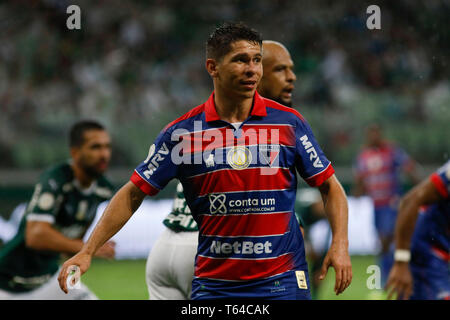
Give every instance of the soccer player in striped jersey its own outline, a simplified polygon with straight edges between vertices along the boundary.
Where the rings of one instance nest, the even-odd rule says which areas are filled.
[[[195,262],[195,277],[192,284],[192,299],[247,298],[286,299],[310,299],[308,272],[301,232],[294,212],[297,172],[312,186],[318,187],[322,195],[333,233],[332,243],[325,259],[322,276],[326,274],[328,267],[333,266],[336,272],[335,294],[343,292],[351,282],[352,275],[350,258],[348,252],[348,211],[345,193],[334,174],[334,170],[317,143],[307,122],[297,111],[260,96],[256,90],[262,75],[262,42],[259,33],[242,24],[227,23],[214,30],[207,42],[206,68],[213,80],[214,90],[208,100],[166,126],[151,146],[147,157],[135,170],[129,182],[122,187],[112,199],[88,241],[80,252],[64,263],[59,278],[61,289],[67,293],[66,279],[73,266],[79,266],[82,275],[89,267],[93,254],[127,222],[147,195],[153,195],[166,186],[171,179],[176,178],[182,183],[186,200],[199,227],[199,242]]]
[[[450,256],[450,161],[449,161],[429,177],[416,186],[403,197],[400,203],[395,232],[395,240],[396,250],[394,254],[395,262],[390,272],[386,287],[389,293],[388,299],[395,293],[398,299],[431,300],[450,300],[450,272],[449,268]]]
[[[292,106],[292,93],[294,89],[294,83],[296,80],[296,76],[294,72],[294,65],[289,52],[285,46],[277,41],[265,40],[263,43],[263,75],[257,89],[258,93],[265,98],[271,99],[283,105],[290,107]]]
[[[178,183],[172,210],[163,222],[166,227],[150,251],[146,266],[146,279],[150,300],[171,300],[190,299],[191,293],[192,279],[194,275],[194,263],[198,242],[198,226],[193,218],[184,196],[182,183]],[[263,76],[257,89],[261,95],[287,106],[292,106],[292,94],[296,77],[293,70],[294,65],[288,50],[279,42],[264,40],[263,45]]]
[[[379,124],[374,123],[367,128],[367,143],[360,152],[357,157],[355,168],[355,196],[366,194],[373,199],[374,207],[374,211],[375,225],[381,245],[380,261],[382,277],[382,282],[385,283],[393,262],[393,251],[392,246],[398,202],[402,193],[402,189],[401,182],[402,174],[406,174],[414,184],[419,181],[415,173],[417,168],[414,162],[404,150],[387,141],[383,136],[382,129]]]
[[[113,186],[103,175],[108,166],[111,153],[110,138],[103,126],[96,122],[82,121],[75,124],[70,131],[70,141],[71,159],[50,168],[43,173],[35,187],[35,191],[23,217],[16,235],[0,251],[0,299],[42,300],[47,299],[53,300],[66,299],[98,299],[84,284],[79,284],[78,288],[65,295],[59,290],[57,278],[61,254],[73,254],[79,251],[83,244],[82,238],[95,217],[97,208],[100,203],[110,199],[113,193]],[[106,258],[113,258],[115,253],[114,244],[109,242],[100,248],[95,255]]]

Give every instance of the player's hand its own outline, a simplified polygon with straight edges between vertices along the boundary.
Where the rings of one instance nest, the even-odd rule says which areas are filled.
[[[82,274],[84,274],[88,269],[90,265],[92,257],[90,254],[86,254],[81,251],[80,252],[64,263],[58,277],[59,286],[67,295],[68,291],[67,284],[67,279],[71,272],[75,270],[76,267],[78,267],[80,272],[73,278],[72,285],[73,285],[78,281]]]
[[[413,292],[413,280],[411,272],[408,263],[402,262],[395,262],[389,274],[387,283],[385,289],[388,293],[387,299],[391,299],[391,298],[395,292],[398,300],[405,299],[409,299]]]
[[[330,247],[325,257],[320,272],[319,277],[320,281],[324,279],[327,273],[330,266],[334,266],[336,277],[334,290],[337,296],[341,293],[351,284],[352,278],[352,271],[351,260],[348,251],[348,242],[341,243],[337,243],[333,242]]]
[[[115,256],[115,249],[116,243],[113,241],[107,241],[103,246],[98,249],[95,255],[97,257],[109,259],[113,259]]]

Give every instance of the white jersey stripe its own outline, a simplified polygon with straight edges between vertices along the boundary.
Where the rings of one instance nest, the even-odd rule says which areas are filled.
[[[55,218],[53,215],[49,214],[44,214],[32,213],[28,213],[26,217],[26,221],[32,221],[47,222],[51,224],[52,224],[55,222]]]
[[[213,259],[217,259],[236,260],[270,260],[277,259],[284,256],[293,254],[292,252],[288,252],[278,256],[261,258],[246,258],[228,257],[213,257],[199,254],[197,255],[204,258]]]
[[[203,237],[208,237],[227,238],[242,238],[240,237],[253,238],[274,237],[283,236],[291,232],[289,231],[286,232],[282,234],[260,235],[262,236],[246,235],[229,236],[211,235],[200,235]]]
[[[223,168],[215,170],[214,170],[202,173],[199,174],[186,177],[188,179],[205,175],[211,174],[216,172],[228,170],[229,171],[236,171],[235,169],[231,168]],[[282,169],[289,170],[289,168],[287,167],[274,167],[260,166],[256,166],[254,167],[250,167],[243,170],[254,169]],[[221,192],[219,193],[223,193],[225,192]],[[271,189],[270,191],[272,191]]]

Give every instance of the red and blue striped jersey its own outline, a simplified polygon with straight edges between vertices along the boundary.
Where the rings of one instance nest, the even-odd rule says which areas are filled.
[[[400,178],[401,169],[412,169],[413,163],[410,157],[402,149],[386,143],[380,147],[367,147],[363,149],[357,157],[356,166],[356,174],[363,179],[368,195],[373,199],[375,207],[384,206],[392,204],[392,200],[398,198],[401,194],[401,182]]]
[[[199,227],[199,241],[195,264],[195,279],[224,281],[224,286],[231,281],[240,281],[264,279],[300,268],[305,269],[306,264],[302,236],[294,212],[294,205],[297,186],[297,172],[311,186],[319,186],[335,172],[319,146],[306,120],[294,109],[283,106],[271,100],[263,98],[256,92],[250,116],[236,128],[231,124],[220,119],[215,109],[214,92],[205,103],[193,109],[164,128],[151,146],[147,159],[138,166],[130,180],[145,193],[153,195],[166,186],[171,179],[176,178],[182,183],[186,200]]]
[[[412,251],[432,251],[432,253],[443,260],[450,262],[450,160],[445,165],[440,168],[434,173],[429,178],[442,198],[439,202],[433,204],[425,207],[421,211],[417,222],[412,241]]]

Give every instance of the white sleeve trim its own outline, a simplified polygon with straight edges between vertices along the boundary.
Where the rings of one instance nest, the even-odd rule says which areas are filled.
[[[315,174],[307,178],[304,179],[307,180],[308,180],[313,178],[323,173],[330,167],[331,163],[331,161],[326,168]]]
[[[53,215],[49,214],[43,214],[31,213],[27,215],[26,220],[27,221],[34,221],[47,222],[51,224],[52,224],[55,222],[55,218]]]

